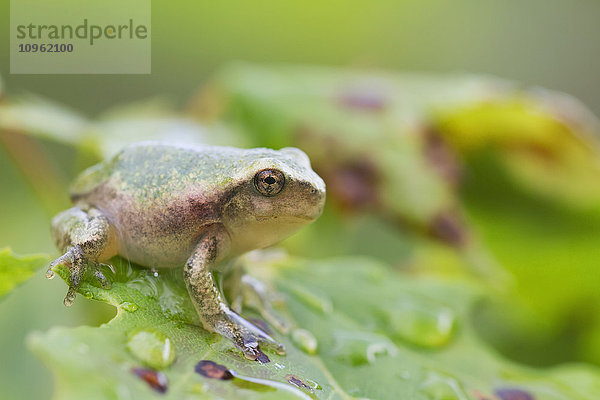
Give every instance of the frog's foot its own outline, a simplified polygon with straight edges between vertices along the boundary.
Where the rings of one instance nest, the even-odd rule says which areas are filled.
[[[63,302],[67,306],[71,306],[74,302],[77,290],[79,289],[81,282],[88,268],[92,268],[94,275],[101,286],[106,289],[110,289],[110,283],[101,271],[102,264],[88,260],[80,246],[73,246],[68,248],[65,254],[55,260],[50,264],[46,274],[47,279],[53,279],[55,275],[55,268],[62,265],[68,268],[70,274],[68,283],[69,288]]]
[[[252,360],[257,360],[263,363],[269,362],[268,357],[261,351],[260,346],[263,345],[266,347],[274,349],[278,354],[285,355],[285,347],[276,341],[265,332],[236,313],[226,308],[214,324],[214,331],[231,340],[236,347],[243,352],[246,358]]]
[[[263,282],[245,273],[240,280],[240,293],[233,303],[236,311],[241,312],[242,306],[248,306],[257,310],[268,324],[272,326],[281,333],[285,334],[289,333],[291,324],[284,317],[280,315],[274,310],[272,305],[281,300],[280,296],[268,289]]]

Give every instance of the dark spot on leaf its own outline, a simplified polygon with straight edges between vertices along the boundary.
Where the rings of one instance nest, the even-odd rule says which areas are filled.
[[[202,360],[197,363],[194,369],[196,372],[208,378],[214,379],[225,380],[230,380],[234,377],[230,370],[224,366],[216,363],[210,360]]]
[[[288,374],[284,377],[289,383],[297,387],[302,389],[307,390],[312,393],[313,392],[313,388],[306,382],[301,379],[297,376],[292,374]]]
[[[424,153],[427,160],[444,180],[453,185],[457,185],[461,177],[461,172],[458,160],[455,153],[447,143],[443,139],[437,129],[436,129],[428,125],[423,131],[425,143]]]
[[[349,88],[343,91],[337,98],[337,102],[344,108],[366,112],[381,112],[385,110],[389,102],[388,98],[383,91],[379,88],[371,86],[364,86],[360,87]]]
[[[465,245],[467,241],[467,232],[463,221],[455,212],[449,211],[451,212],[443,212],[438,214],[431,223],[430,228],[431,234],[435,237],[440,239],[447,243],[456,247],[461,247]]]
[[[261,351],[262,350],[257,349],[258,355],[256,359],[256,361],[260,362],[261,364],[265,364],[270,362],[270,360],[268,356]]]
[[[502,400],[535,400],[534,396],[527,392],[523,390],[515,388],[504,388],[502,389],[496,389],[495,394]]]
[[[548,145],[540,143],[530,142],[532,143],[525,143],[518,146],[509,146],[509,150],[513,152],[523,151],[535,158],[542,164],[549,166],[555,165],[560,162],[559,158],[559,154],[555,151]]]
[[[166,393],[168,386],[168,382],[166,377],[163,373],[147,368],[132,368],[131,372],[147,383],[151,388],[160,393]]]
[[[351,164],[341,165],[335,167],[331,170],[324,172],[325,179],[329,192],[332,193],[333,197],[343,208],[351,210],[364,209],[373,206],[377,203],[378,194],[377,189],[378,175],[375,167],[369,160],[358,160]]]

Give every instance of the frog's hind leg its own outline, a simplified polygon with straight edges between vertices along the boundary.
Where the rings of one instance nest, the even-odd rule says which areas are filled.
[[[291,324],[281,315],[276,312],[273,307],[274,303],[282,301],[281,296],[268,287],[260,280],[246,273],[245,268],[241,265],[235,268],[225,285],[229,292],[232,298],[232,309],[238,313],[241,313],[244,307],[250,307],[258,311],[265,321],[281,333],[285,334],[289,333]]]
[[[99,210],[92,208],[84,211],[76,206],[57,215],[52,221],[52,231],[55,244],[64,254],[50,264],[46,277],[50,279],[54,277],[54,268],[59,265],[67,266],[70,272],[69,288],[63,303],[67,306],[73,305],[76,292],[87,269],[92,268],[97,279],[103,287],[110,287],[109,283],[101,271],[99,262],[108,259],[116,254],[116,237],[115,230],[106,217]]]

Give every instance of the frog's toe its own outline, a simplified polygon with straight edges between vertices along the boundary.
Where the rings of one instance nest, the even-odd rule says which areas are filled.
[[[261,351],[260,346],[271,348],[279,354],[285,354],[285,347],[274,339],[262,329],[233,312],[229,312],[228,317],[233,327],[233,335],[225,335],[231,338],[235,346],[243,352],[246,358],[259,361],[263,363],[269,362],[269,358]]]
[[[70,286],[65,297],[63,301],[63,304],[68,307],[72,306],[74,303],[74,302],[76,295],[76,289]]]
[[[71,265],[73,260],[72,259],[70,252],[65,253],[65,254],[51,262],[46,273],[46,278],[49,279],[53,279],[56,275],[54,268],[58,266],[63,265],[69,268],[70,268]]]
[[[256,360],[260,356],[262,352],[259,348],[257,337],[251,334],[243,334],[236,340],[234,340],[234,344],[241,350],[246,358],[250,360]]]
[[[65,306],[71,306],[74,302],[75,296],[76,298],[76,293],[79,288],[83,274],[84,270],[85,269],[78,267],[74,268],[70,268],[69,288],[63,302]]]
[[[69,278],[68,282],[69,288],[63,302],[66,306],[70,306],[73,304],[78,287],[79,288],[85,269],[87,262],[81,250],[77,247],[71,247],[65,254],[53,261],[50,265],[46,275],[47,279],[51,279],[56,275],[55,268],[59,266],[64,266],[68,268],[69,274]]]
[[[286,352],[285,346],[277,341],[271,336],[263,332],[256,337],[260,345],[273,350],[279,354],[283,356]]]
[[[55,272],[52,269],[52,267],[49,267],[45,274],[46,278],[51,280],[52,279],[56,276]]]
[[[242,350],[246,358],[264,363],[270,362],[268,356],[262,352],[261,347],[264,347],[272,349],[280,355],[285,355],[285,346],[275,341],[269,336],[257,336],[252,334],[244,338],[244,347]]]
[[[252,333],[245,332],[238,343],[235,343],[237,347],[241,350],[246,358],[250,360],[257,361],[264,364],[270,362],[269,358],[261,349],[261,345],[265,343],[264,338],[259,336]]]

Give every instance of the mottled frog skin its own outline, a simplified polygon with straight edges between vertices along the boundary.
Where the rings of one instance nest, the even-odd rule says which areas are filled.
[[[325,200],[325,183],[311,168],[308,157],[300,150],[293,148],[274,150],[262,148],[250,149],[210,146],[177,145],[152,142],[130,145],[114,157],[83,172],[73,185],[71,195],[75,206],[57,215],[52,221],[53,235],[57,246],[64,254],[50,265],[48,276],[52,278],[54,266],[65,265],[70,269],[71,277],[65,304],[71,305],[85,268],[91,267],[102,284],[107,284],[98,264],[118,254],[138,264],[153,268],[173,268],[183,266],[184,279],[191,298],[206,329],[217,332],[230,339],[250,359],[256,359],[260,354],[259,344],[273,340],[229,308],[215,284],[212,272],[227,260],[251,250],[267,247],[287,237],[320,216]]]

